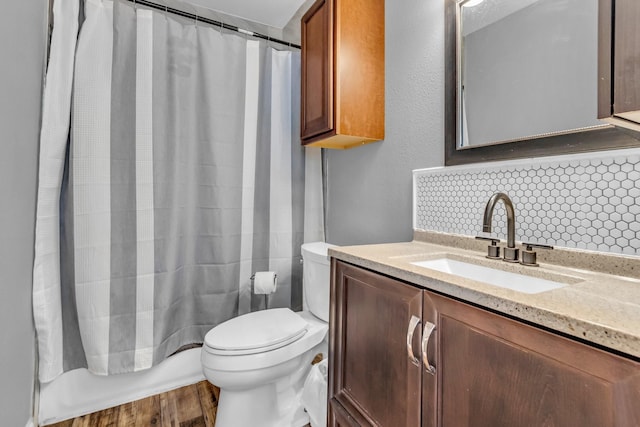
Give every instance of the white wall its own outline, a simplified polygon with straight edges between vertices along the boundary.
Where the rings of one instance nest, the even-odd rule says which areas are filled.
[[[327,150],[328,181],[327,186],[327,238],[329,242],[341,245],[412,240],[411,206],[412,202],[412,169],[444,165],[444,0],[405,0],[386,2],[385,20],[386,30],[386,74],[385,91],[386,101],[385,140],[346,151]]]
[[[20,426],[25,424],[31,415],[31,405],[34,376],[34,335],[31,304],[33,250],[38,142],[42,75],[46,37],[45,16],[47,5],[45,0],[16,0],[3,2],[0,17],[0,57],[2,61],[0,68],[0,326],[0,411],[1,417],[0,424],[8,426]]]

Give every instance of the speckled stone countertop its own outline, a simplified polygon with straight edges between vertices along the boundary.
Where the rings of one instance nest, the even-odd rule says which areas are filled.
[[[640,280],[637,276],[640,259],[576,251],[553,251],[564,265],[545,263],[539,258],[540,267],[528,267],[485,258],[484,251],[460,249],[478,245],[467,238],[462,238],[458,241],[452,235],[425,234],[411,242],[329,248],[329,256],[369,269],[484,307],[636,357],[640,359]],[[413,262],[444,257],[566,283],[565,287],[536,294],[528,294],[499,287],[414,265]],[[591,265],[602,271],[596,271],[566,266],[574,263],[571,258],[589,257]],[[617,270],[620,275],[604,273],[612,263],[618,265]],[[455,246],[448,246],[441,243],[461,243]],[[582,259],[578,264],[586,263]]]

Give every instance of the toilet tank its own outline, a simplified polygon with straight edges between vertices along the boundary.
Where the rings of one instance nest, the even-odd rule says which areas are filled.
[[[305,301],[309,311],[317,317],[326,322],[329,321],[330,276],[330,264],[328,254],[328,247],[335,246],[324,242],[304,243],[301,248],[303,263],[303,289]]]

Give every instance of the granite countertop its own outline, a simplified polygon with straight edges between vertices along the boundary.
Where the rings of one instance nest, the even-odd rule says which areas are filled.
[[[505,314],[636,357],[640,357],[640,278],[636,278],[640,260],[620,257],[624,268],[619,269],[630,276],[616,275],[561,265],[540,262],[540,267],[527,267],[498,260],[487,260],[482,251],[464,249],[436,243],[415,240],[411,242],[329,248],[329,256],[369,269]],[[565,283],[565,287],[536,294],[528,294],[499,287],[414,265],[411,262],[439,258],[444,255],[450,258]],[[592,257],[591,261],[595,266],[599,262],[597,254],[587,253],[585,257]],[[606,258],[602,264],[609,265],[610,255],[602,255]],[[574,251],[573,256],[581,257],[580,252]]]

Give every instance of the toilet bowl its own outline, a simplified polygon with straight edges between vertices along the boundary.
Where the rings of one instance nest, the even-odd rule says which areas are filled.
[[[207,333],[202,349],[201,360],[205,378],[220,389],[215,427],[302,427],[310,421],[300,402],[304,381],[310,369],[312,360],[317,353],[327,353],[329,266],[327,255],[328,243],[317,242],[301,246],[304,261],[303,280],[304,293],[308,311],[294,312],[287,308],[270,309],[242,315],[216,326]]]

